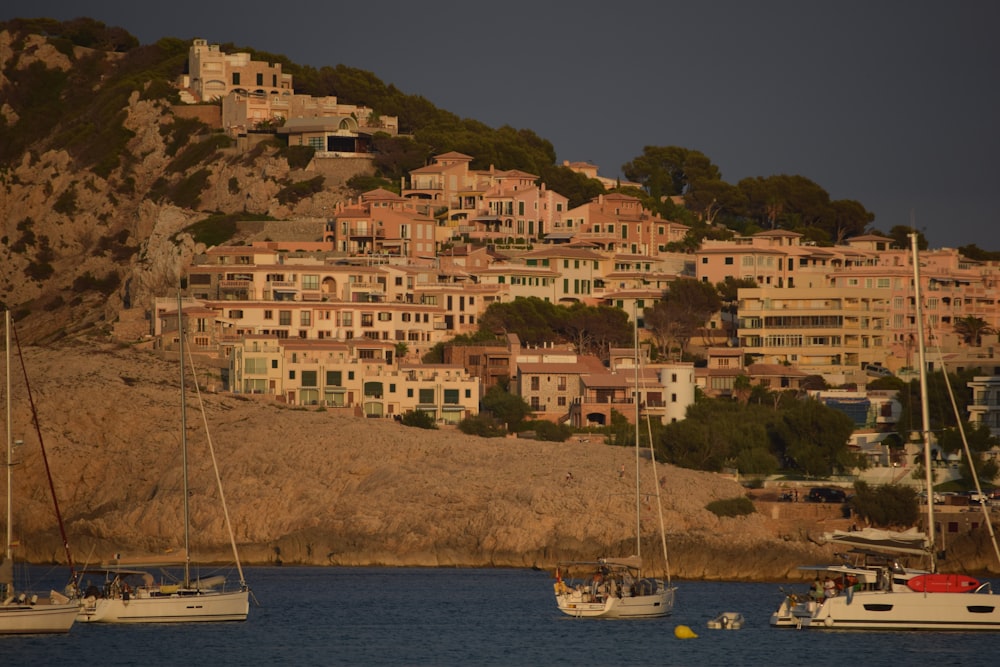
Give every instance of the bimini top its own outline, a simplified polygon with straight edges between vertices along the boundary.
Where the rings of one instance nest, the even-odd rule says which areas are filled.
[[[835,544],[863,548],[868,548],[895,553],[902,553],[920,555],[926,555],[928,551],[927,535],[913,528],[903,532],[867,528],[859,531],[845,531],[837,530],[824,535],[825,541]]]

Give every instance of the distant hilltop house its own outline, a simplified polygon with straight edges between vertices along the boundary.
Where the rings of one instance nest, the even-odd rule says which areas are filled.
[[[398,135],[398,117],[381,115],[369,107],[338,103],[336,96],[317,97],[294,93],[292,75],[282,72],[282,64],[254,61],[249,53],[224,53],[217,44],[209,44],[205,39],[194,39],[189,49],[188,70],[177,82],[182,102],[192,106],[219,102],[218,126],[247,147],[253,145],[254,132],[276,132],[285,136],[290,146],[310,146],[321,166],[323,159],[336,158],[340,161],[337,172],[342,180],[345,161],[352,159],[359,160],[352,173],[360,173],[370,168],[372,136],[377,133]],[[194,111],[180,106],[174,111],[181,115]]]

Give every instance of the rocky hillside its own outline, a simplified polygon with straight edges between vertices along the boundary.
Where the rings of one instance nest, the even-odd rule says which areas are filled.
[[[591,442],[552,443],[507,439],[477,439],[452,430],[429,431],[324,411],[295,409],[203,391],[204,410],[236,536],[245,562],[344,565],[480,566],[546,567],[561,559],[588,559],[600,554],[628,554],[633,551],[634,495],[629,473],[621,477],[619,468],[634,469],[634,451]],[[181,472],[178,365],[141,350],[98,343],[78,343],[54,348],[28,348],[25,354],[42,431],[76,561],[92,563],[118,553],[134,556],[164,553],[180,545]],[[672,573],[682,578],[777,579],[794,576],[797,563],[821,561],[830,554],[814,542],[824,531],[847,526],[834,511],[795,521],[775,520],[763,503],[753,515],[721,519],[705,508],[711,502],[745,495],[745,488],[721,476],[659,465],[656,472],[661,481]],[[63,560],[38,448],[23,390],[15,387],[15,435],[24,441],[14,483],[19,504],[15,525],[24,556],[35,561]],[[225,562],[228,542],[197,395],[191,391],[188,419],[194,552],[204,558]],[[650,463],[643,461],[642,516],[645,555],[660,561],[654,481]],[[990,560],[990,551],[980,544],[951,544],[952,557],[971,569]]]
[[[0,112],[10,132],[4,137],[37,136],[18,152],[12,146],[0,171],[0,289],[2,303],[16,312],[23,336],[32,341],[47,341],[80,334],[111,334],[113,324],[129,310],[148,308],[153,296],[166,294],[178,284],[179,272],[201,249],[187,230],[194,223],[213,215],[235,214],[276,219],[309,218],[333,207],[345,193],[328,188],[293,201],[275,196],[285,188],[315,176],[293,170],[277,145],[267,145],[243,153],[199,122],[175,116],[167,97],[151,95],[164,81],[123,82],[123,69],[138,68],[136,54],[128,61],[119,53],[73,47],[36,35],[19,35],[2,29],[0,39]],[[109,114],[103,125],[63,116],[39,130],[32,121],[39,115],[73,103],[81,105],[80,114]],[[61,99],[39,101],[39,86],[54,86]],[[78,79],[93,87],[92,96],[83,99],[73,91]],[[102,90],[104,80],[115,80],[114,90]],[[94,110],[99,101],[112,108]]]

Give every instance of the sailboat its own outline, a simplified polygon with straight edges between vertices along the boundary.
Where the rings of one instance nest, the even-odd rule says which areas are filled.
[[[181,300],[178,294],[178,328],[180,365],[182,466],[183,470],[183,504],[184,550],[166,559],[155,558],[137,562],[130,562],[117,558],[111,563],[98,568],[88,568],[83,572],[104,574],[104,587],[90,586],[83,593],[83,600],[77,619],[82,622],[136,623],[166,623],[240,621],[246,620],[249,609],[249,592],[240,563],[217,467],[216,478],[240,582],[237,590],[224,590],[225,577],[218,576],[192,580],[190,568],[190,534],[186,408],[183,313]],[[183,578],[179,581],[157,582],[149,569],[156,566],[175,565],[179,559],[183,565]],[[209,437],[209,446],[215,464],[214,451]]]
[[[11,320],[9,311],[5,311],[6,373],[6,423],[7,445],[6,455],[7,485],[6,545],[4,559],[0,566],[0,634],[36,634],[65,633],[69,631],[76,617],[78,606],[71,598],[56,591],[50,591],[48,597],[41,598],[37,595],[15,590],[14,583],[13,552],[14,543],[12,526],[13,518],[13,458],[11,380]]]
[[[643,576],[643,560],[641,554],[640,431],[640,372],[638,334],[638,313],[635,317],[635,433],[635,553],[626,557],[601,557],[594,561],[561,562],[557,565],[554,587],[555,597],[559,610],[568,615],[576,617],[624,619],[660,617],[672,614],[676,589],[671,583],[659,485],[655,484],[666,579]],[[585,578],[563,578],[564,572],[586,572]],[[655,455],[651,436],[649,445],[655,480]]]
[[[769,621],[772,626],[817,629],[935,630],[1000,631],[1000,598],[992,593],[991,584],[963,574],[937,572],[933,502],[926,502],[928,534],[913,530],[902,532],[869,529],[852,532],[836,531],[825,536],[829,542],[848,549],[841,564],[798,568],[816,573],[816,583],[822,575],[831,582],[826,591],[818,590],[810,595],[787,594]],[[919,258],[916,234],[911,234],[918,341],[919,372],[922,414],[925,483],[929,498],[933,494],[930,446],[930,427],[927,384],[927,365],[922,315]],[[929,563],[928,569],[914,569],[900,565],[900,559],[907,555],[924,557]]]

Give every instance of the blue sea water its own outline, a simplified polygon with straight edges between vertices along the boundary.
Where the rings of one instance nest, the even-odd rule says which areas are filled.
[[[248,621],[242,623],[127,626],[77,623],[66,636],[0,637],[0,660],[7,665],[142,666],[177,665],[276,665],[497,666],[756,665],[863,666],[872,665],[996,665],[1000,638],[996,633],[948,633],[824,632],[769,628],[768,617],[781,600],[780,584],[674,581],[678,588],[675,613],[667,618],[625,621],[569,618],[556,610],[550,573],[528,570],[337,568],[292,567],[246,568],[247,576],[259,605],[252,604]],[[741,631],[707,630],[706,622],[722,611],[741,611],[748,623]],[[696,639],[676,640],[673,629],[683,623],[700,635]]]

